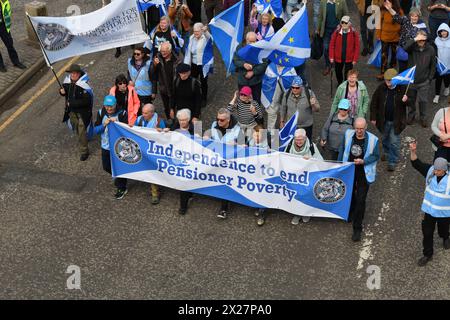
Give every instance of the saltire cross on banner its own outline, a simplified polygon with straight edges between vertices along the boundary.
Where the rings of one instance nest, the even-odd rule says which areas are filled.
[[[249,148],[236,145],[227,145],[209,140],[200,139],[174,131],[165,133],[161,133],[154,129],[135,127],[130,128],[127,124],[112,122],[108,125],[109,144],[111,148],[111,156],[112,174],[114,178],[125,178],[163,185],[168,188],[195,193],[231,201],[255,208],[269,208],[280,209],[297,215],[333,218],[347,220],[351,201],[354,175],[354,164],[329,162],[317,160],[306,160],[298,156],[282,152],[268,152],[264,149],[259,149],[263,152],[250,152]],[[272,168],[271,174],[266,168]]]
[[[295,67],[304,63],[306,58],[309,58],[311,52],[308,28],[308,16],[306,10],[306,6],[303,6],[281,29],[277,31],[273,37],[269,40],[262,40],[247,45],[240,49],[238,54],[243,60],[251,62],[255,64],[262,63],[263,59],[267,59],[280,65],[288,67]]]
[[[282,1],[280,0],[256,0],[256,2],[255,2],[258,13],[269,13],[269,11],[276,17],[282,17],[283,13]]]
[[[279,141],[280,139],[279,147],[279,151],[284,151],[287,146],[289,143],[294,137],[297,126],[298,121],[299,113],[297,110],[291,117],[285,125],[279,132]]]
[[[450,74],[450,70],[448,66],[446,66],[437,56],[437,61],[436,68],[439,75],[443,76],[449,74]]]
[[[160,0],[137,0],[138,7],[140,12],[144,12],[149,8],[153,6],[157,6],[158,7],[160,12],[160,16],[168,16],[167,7],[169,5],[170,1]]]
[[[272,102],[275,91],[277,86],[281,86],[281,91],[285,92],[289,89],[291,85],[293,80],[297,75],[295,69],[291,67],[280,67],[283,69],[279,73],[278,66],[274,63],[270,63],[267,68],[265,74],[263,78],[262,83],[261,104],[266,108],[268,108]]]
[[[414,81],[416,66],[413,67],[408,69],[407,69],[396,76],[392,78],[391,82],[393,86],[400,85],[408,85],[412,83],[414,83]]]
[[[237,47],[242,42],[244,29],[244,1],[241,0],[230,8],[220,13],[211,20],[209,24],[213,40],[220,52],[226,68],[226,76],[228,77],[234,70],[234,66],[232,60]]]

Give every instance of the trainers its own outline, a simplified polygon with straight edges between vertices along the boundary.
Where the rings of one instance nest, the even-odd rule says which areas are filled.
[[[0,72],[6,73],[7,71],[6,67],[4,65],[0,65]]]
[[[444,89],[444,93],[443,91],[444,96],[449,96],[450,92],[450,87],[447,87]]]
[[[219,214],[217,216],[218,218],[225,219],[227,218],[227,214],[228,214],[226,210],[221,210]]]
[[[421,125],[423,128],[427,128],[428,126],[427,122],[425,121],[427,120],[421,120]]]
[[[301,218],[301,216],[296,215],[292,218],[291,223],[291,224],[296,225],[298,225]]]
[[[119,58],[121,55],[121,49],[119,48],[116,49],[115,58]]]
[[[364,48],[361,53],[361,56],[367,56],[369,52],[367,48]]]
[[[178,213],[181,215],[185,215],[187,211],[187,208],[179,208]]]
[[[154,205],[159,204],[160,200],[158,196],[152,196],[151,199],[151,204]]]
[[[433,97],[433,102],[434,104],[438,104],[439,102],[439,98],[440,96],[439,95],[435,95],[434,99]]]
[[[420,258],[417,263],[418,263],[418,266],[423,267],[421,266],[425,266],[428,262],[432,260],[432,256],[428,257],[426,256],[424,256]]]
[[[80,161],[86,161],[88,159],[89,155],[90,154],[82,154],[80,157]]]
[[[26,69],[27,67],[23,64],[21,62],[17,62],[19,63],[14,64],[14,66],[20,69]]]
[[[448,250],[449,248],[450,250],[450,241],[448,238],[443,240],[443,245],[444,249]]]
[[[128,192],[127,189],[118,189],[115,195],[116,200],[120,200],[123,199],[123,198],[127,193]]]
[[[310,220],[310,216],[302,216],[302,219],[303,223],[308,223]]]
[[[359,230],[355,230],[353,231],[352,240],[353,242],[357,242],[361,241],[361,231]]]
[[[256,210],[254,214],[256,216],[254,217],[259,217],[260,215],[260,214],[259,210]]]
[[[391,172],[395,171],[395,165],[391,164],[389,164],[387,168],[387,171]]]
[[[264,225],[265,221],[265,218],[263,216],[259,216],[257,220],[257,225],[260,226]]]

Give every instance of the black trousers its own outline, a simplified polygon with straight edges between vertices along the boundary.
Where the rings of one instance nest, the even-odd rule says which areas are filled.
[[[13,44],[13,39],[10,32],[7,32],[5,24],[2,22],[0,22],[0,37],[5,45],[6,47],[11,61],[14,65],[20,63],[19,58],[17,52],[14,47]],[[0,52],[0,66],[4,66],[4,62]]]
[[[250,87],[252,91],[252,94],[253,100],[257,101],[260,106],[261,104],[261,95],[262,83],[257,83],[259,84],[256,84],[248,87]],[[246,86],[244,85],[239,85],[238,83],[238,90],[240,91],[242,87]]]
[[[437,73],[436,74],[435,79],[436,77],[435,86],[435,95],[440,95],[441,88],[442,84],[443,81],[446,89],[447,88],[450,86],[450,74],[444,75],[442,76]]]
[[[207,80],[208,82],[208,76],[204,77],[203,72],[203,66],[201,65],[192,64],[191,67],[191,73],[192,77],[199,79],[201,84],[202,94],[202,107],[206,106],[207,97],[208,85]]]
[[[435,152],[433,161],[437,159],[435,158],[441,157],[445,159],[447,159],[447,161],[450,161],[450,148],[448,147],[440,146]]]
[[[297,128],[301,128],[305,130],[306,134],[306,135],[308,138],[311,144],[313,142],[312,137],[313,129],[313,125],[312,125],[308,127],[301,127],[297,126]]]
[[[107,173],[112,174],[110,156],[110,150],[101,149],[102,153],[102,164],[103,168]],[[114,183],[117,188],[121,190],[125,190],[127,186],[127,179],[123,178],[116,178],[115,180],[114,178]]]
[[[335,69],[336,77],[338,84],[341,84],[346,76],[347,76],[348,71],[352,69],[353,68],[353,64],[351,62],[349,63],[339,63],[335,62]],[[344,69],[344,74],[343,72]]]
[[[357,174],[355,171],[355,178],[353,188],[352,200],[351,203],[349,216],[349,220],[353,222],[353,231],[359,230],[360,232],[362,229],[362,222],[364,218],[365,211],[366,205],[366,199],[369,189],[369,185],[364,174]]]
[[[436,218],[426,213],[425,212],[424,217],[422,222],[423,244],[423,255],[430,258],[433,254],[433,241],[435,226],[437,223],[438,229],[438,236],[445,240],[449,238],[449,232],[450,218]]]
[[[187,209],[189,199],[193,196],[193,193],[190,192],[180,191],[180,208],[183,209]]]
[[[193,15],[192,19],[191,19],[193,23],[201,22],[202,3],[202,1],[200,0],[188,0],[186,1],[189,8],[189,9]]]
[[[171,108],[170,105],[171,99],[168,95],[161,93],[160,95],[163,102],[164,110],[166,117],[167,120],[170,119],[170,112]]]

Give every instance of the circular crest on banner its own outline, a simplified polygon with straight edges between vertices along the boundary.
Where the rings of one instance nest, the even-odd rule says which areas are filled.
[[[142,159],[142,153],[140,148],[138,144],[133,140],[129,138],[121,137],[116,142],[114,146],[114,151],[119,160],[128,164],[135,164],[139,163]]]
[[[68,29],[63,26],[59,24],[53,23],[46,23],[48,24],[39,23],[37,27],[37,32],[44,48],[45,49],[51,51],[55,51],[62,50],[70,44],[74,37],[69,31]]]
[[[341,180],[336,178],[330,177],[326,177],[328,178],[323,178],[317,181],[314,186],[314,195],[317,200],[323,203],[332,204],[330,203],[335,203],[343,199],[346,193],[346,187],[345,183]]]

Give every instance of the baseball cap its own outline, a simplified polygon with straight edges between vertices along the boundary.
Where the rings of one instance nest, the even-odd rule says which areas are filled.
[[[349,23],[350,21],[350,17],[348,16],[344,16],[341,18],[341,22],[344,22]]]
[[[348,110],[350,107],[350,101],[347,99],[342,99],[339,101],[338,108],[339,109]]]
[[[252,96],[252,91],[250,87],[246,86],[245,86],[241,88],[240,93],[241,94],[248,96]]]
[[[106,96],[105,96],[103,104],[105,106],[115,106],[116,104],[116,98],[114,96],[108,95]]]
[[[384,74],[384,79],[386,80],[390,80],[398,74],[397,70],[393,68],[389,68],[391,69],[386,70]]]

